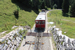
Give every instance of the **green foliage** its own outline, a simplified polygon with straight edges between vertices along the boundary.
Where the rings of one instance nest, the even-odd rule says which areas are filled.
[[[35,19],[37,16],[37,15],[34,10],[29,9],[31,8],[25,8],[28,10],[32,10],[30,11],[26,11],[22,9],[20,9],[20,7],[15,4],[10,1],[12,0],[0,0],[0,32],[7,31],[6,33],[2,34],[0,34],[0,38],[4,36],[11,31],[15,29],[11,29],[12,27],[12,26],[16,25],[17,26],[22,25],[20,26],[31,25],[32,28],[34,23],[35,23]],[[19,17],[20,18],[16,19],[13,12],[16,10],[19,10]],[[26,22],[27,22],[27,23],[26,24]]]
[[[70,13],[71,15],[69,16],[74,17],[75,17],[75,2],[71,5]]]
[[[20,29],[19,34],[22,35],[23,31],[21,30]]]
[[[55,25],[63,31],[62,33],[70,37],[71,38],[75,38],[75,21],[74,23],[75,19],[75,18],[66,17],[62,16],[62,11],[60,10],[52,10],[54,11],[50,11],[48,14],[48,21],[51,22],[55,22]],[[67,33],[64,33],[65,32]]]
[[[57,4],[58,8],[63,8],[61,7],[62,5],[62,1],[64,0],[12,0],[12,2],[17,3],[22,4],[26,7],[37,10],[42,9],[46,9],[46,7],[48,7],[52,9],[54,4]],[[18,5],[19,4],[17,4],[17,5]]]
[[[2,0],[0,2],[0,32],[4,31],[8,30],[7,31],[11,30],[12,26],[17,25],[17,26],[21,25],[24,26],[30,24],[31,26],[32,27],[34,23],[35,19],[37,16],[37,15],[33,10],[26,8],[29,10],[31,10],[30,12],[20,9],[21,8],[10,1],[12,0],[6,0],[2,1]],[[16,19],[13,12],[16,10],[19,10],[19,17],[16,21]],[[25,23],[26,20],[27,23]]]
[[[57,7],[56,3],[55,5],[54,3],[53,8],[56,9]]]
[[[17,11],[21,10],[20,9],[18,5],[17,7]]]
[[[75,0],[69,0],[70,5],[72,5],[75,1]]]
[[[63,15],[66,16],[64,14],[69,12],[69,0],[63,0],[62,9]]]

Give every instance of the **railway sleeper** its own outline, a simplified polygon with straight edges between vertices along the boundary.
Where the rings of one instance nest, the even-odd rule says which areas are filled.
[[[41,35],[37,35],[37,33],[34,32],[27,32],[27,36],[36,36],[37,35],[37,37],[41,37]],[[42,37],[50,37],[51,35],[50,33],[43,33]],[[38,34],[39,34],[39,33]]]

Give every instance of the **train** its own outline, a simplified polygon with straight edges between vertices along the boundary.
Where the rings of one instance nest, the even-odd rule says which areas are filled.
[[[45,29],[46,23],[46,13],[44,9],[42,9],[42,10],[38,15],[35,20],[35,28],[38,29]]]

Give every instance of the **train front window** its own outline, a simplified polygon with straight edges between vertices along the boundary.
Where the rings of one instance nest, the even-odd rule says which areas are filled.
[[[38,24],[38,21],[36,21],[36,24]]]
[[[41,24],[41,21],[39,21],[39,24]]]
[[[45,24],[45,21],[42,21],[42,24]]]

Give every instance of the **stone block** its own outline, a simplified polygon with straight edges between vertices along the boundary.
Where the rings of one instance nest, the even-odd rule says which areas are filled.
[[[4,45],[5,44],[0,44],[0,50],[3,49]]]
[[[8,46],[6,43],[5,46],[4,45],[3,50],[5,50],[9,47]]]
[[[9,44],[9,47],[12,48],[12,44]]]
[[[8,47],[7,50],[10,50],[10,47]]]
[[[72,43],[73,46],[75,46],[75,40],[73,40]]]
[[[11,44],[11,42],[12,41],[8,40],[7,44]]]

